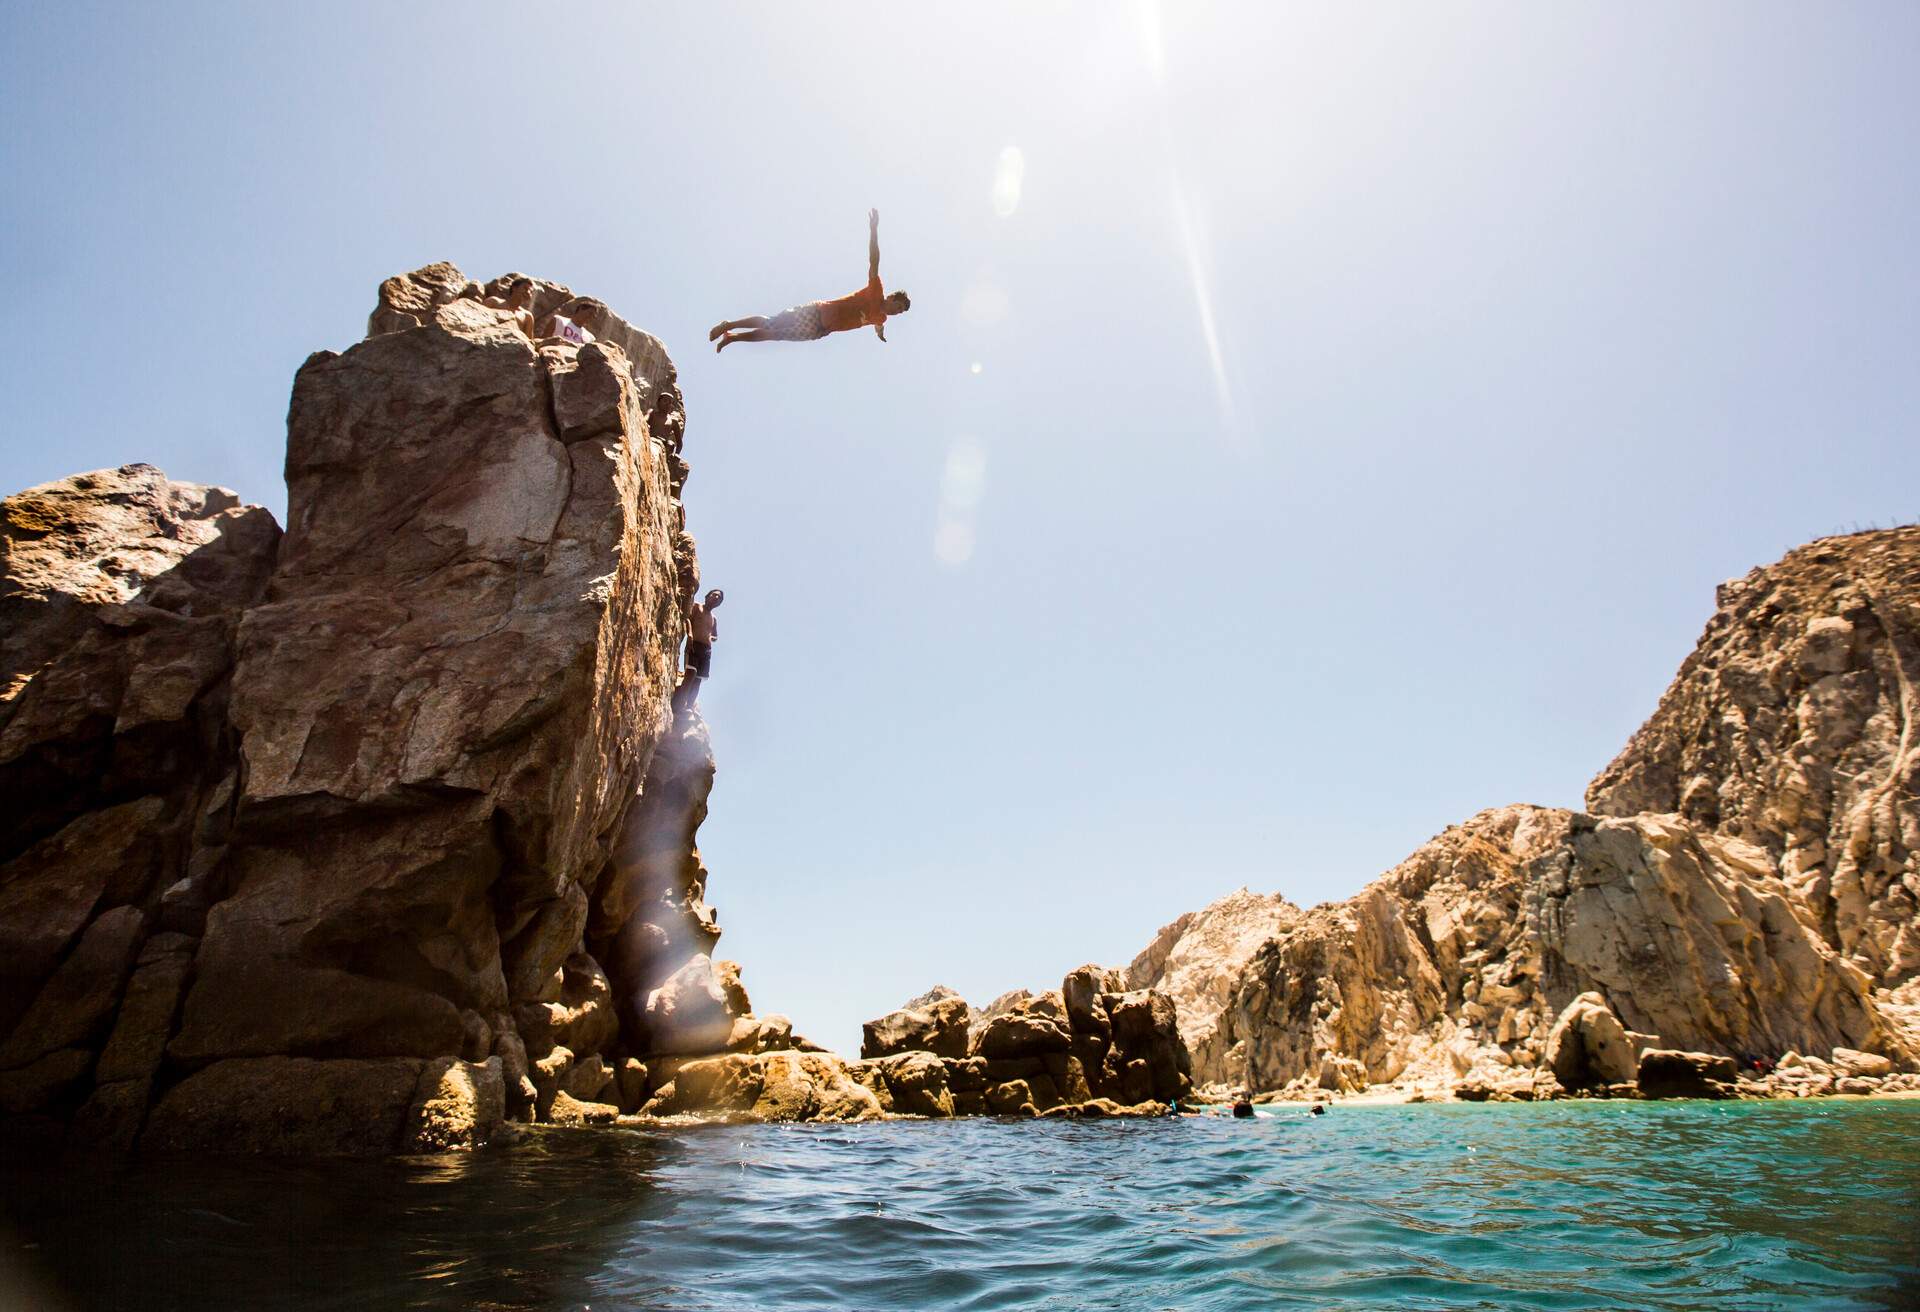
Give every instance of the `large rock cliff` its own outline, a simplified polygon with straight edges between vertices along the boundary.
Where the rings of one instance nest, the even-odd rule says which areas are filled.
[[[1897,989],[1920,974],[1920,883],[1915,877],[1920,838],[1920,587],[1920,527],[1821,540],[1792,553],[1778,564],[1721,585],[1717,612],[1653,715],[1588,789],[1586,807],[1600,817],[1673,812],[1693,827],[1757,846],[1824,939],[1883,989]]]
[[[716,963],[695,835],[714,769],[698,713],[671,705],[696,561],[680,503],[683,414],[670,363],[657,342],[567,288],[515,277],[480,286],[443,264],[383,284],[364,342],[311,357],[297,373],[287,422],[288,527],[223,490],[176,483],[147,465],[77,476],[6,499],[0,511],[0,920],[0,1112],[16,1131],[143,1147],[369,1152],[474,1142],[505,1117],[605,1117],[646,1097],[645,1055],[726,1048],[739,1024],[759,1037],[732,963]]]
[[[1134,967],[1135,987],[1168,987],[1178,975],[1213,979],[1213,994],[1172,987],[1195,1040],[1195,1079],[1273,1089],[1532,1085],[1568,1044],[1560,1019],[1610,1011],[1636,1051],[1662,1045],[1738,1057],[1841,1053],[1836,1064],[1875,1068],[1874,1053],[1910,1071],[1920,1059],[1920,798],[1913,723],[1920,709],[1920,527],[1820,540],[1721,588],[1719,609],[1654,715],[1589,789],[1587,814],[1521,805],[1485,812],[1443,833],[1352,899],[1315,908],[1266,936],[1225,937],[1202,928],[1236,912],[1224,903],[1168,928]]]

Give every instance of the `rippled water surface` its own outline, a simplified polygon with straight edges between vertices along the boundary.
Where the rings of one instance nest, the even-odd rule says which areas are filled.
[[[466,1156],[391,1163],[141,1163],[6,1170],[8,1271],[34,1268],[76,1308],[936,1308],[1003,1309],[1908,1307],[1920,1298],[1920,1101],[1347,1107],[1322,1117],[1074,1123],[972,1122],[544,1133],[527,1145]]]

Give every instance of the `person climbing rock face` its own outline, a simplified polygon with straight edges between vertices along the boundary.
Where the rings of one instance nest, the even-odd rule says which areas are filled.
[[[688,612],[688,635],[685,646],[682,677],[673,699],[676,712],[684,712],[697,697],[700,683],[710,676],[712,644],[717,636],[717,625],[712,612],[724,602],[724,591],[712,589],[705,594],[704,601],[691,602]]]
[[[717,341],[716,352],[735,342],[816,340],[831,334],[871,325],[882,342],[886,340],[884,326],[887,317],[906,312],[912,304],[904,291],[885,293],[879,275],[878,210],[869,210],[869,275],[867,285],[861,290],[833,300],[817,301],[793,307],[772,316],[754,316],[721,322],[710,331],[709,339]]]

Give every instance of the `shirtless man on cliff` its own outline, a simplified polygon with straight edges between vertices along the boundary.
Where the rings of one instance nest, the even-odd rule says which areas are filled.
[[[862,290],[833,300],[815,301],[788,309],[772,316],[751,316],[737,320],[724,321],[712,328],[709,339],[717,341],[716,352],[735,342],[816,340],[832,333],[872,326],[881,341],[885,341],[884,323],[889,316],[907,312],[911,302],[904,292],[885,293],[879,275],[878,210],[869,210],[869,280]]]
[[[534,320],[531,311],[535,289],[533,279],[519,275],[504,289],[502,294],[484,298],[483,303],[490,307],[507,311],[512,314],[515,324],[529,340],[536,340]]]
[[[675,711],[684,711],[697,698],[701,682],[711,675],[712,644],[717,637],[717,623],[712,613],[724,602],[724,593],[718,589],[711,589],[705,595],[704,601],[693,601],[688,610],[688,635],[685,647],[682,678],[673,698]]]

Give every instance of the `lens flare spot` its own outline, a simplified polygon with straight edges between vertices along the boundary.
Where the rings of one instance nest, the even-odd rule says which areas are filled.
[[[943,516],[935,534],[934,547],[935,558],[943,565],[956,568],[966,564],[972,556],[975,543],[973,524],[962,519]]]
[[[976,361],[970,365],[970,372],[974,375],[980,375],[983,370],[982,362]]]
[[[970,560],[975,548],[978,511],[985,489],[987,458],[985,448],[973,438],[961,437],[955,440],[948,453],[941,477],[934,550],[936,560],[947,567],[960,567]]]
[[[942,479],[942,502],[944,507],[969,511],[978,505],[984,493],[987,454],[979,444],[968,439],[961,439],[949,452]]]
[[[995,213],[1002,218],[1011,217],[1020,203],[1024,177],[1024,153],[1016,146],[1008,146],[999,153],[992,190],[992,202]]]

